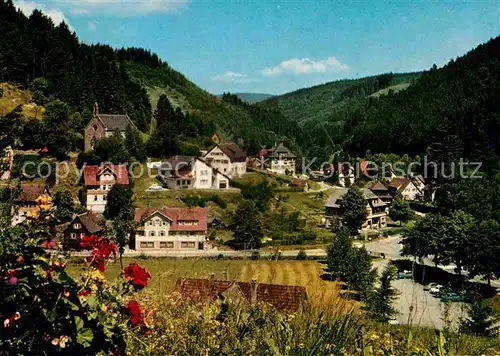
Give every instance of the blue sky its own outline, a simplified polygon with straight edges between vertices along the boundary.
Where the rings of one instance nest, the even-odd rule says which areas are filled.
[[[14,2],[27,14],[37,6],[56,21],[66,20],[82,40],[88,43],[106,43],[116,47],[127,46],[145,47],[159,54],[161,58],[201,87],[213,93],[232,92],[259,92],[277,94],[342,78],[351,78],[391,71],[396,72],[426,70],[434,64],[440,66],[500,33],[500,1],[473,0],[469,1],[373,1],[293,0],[285,1],[157,0],[23,0]]]

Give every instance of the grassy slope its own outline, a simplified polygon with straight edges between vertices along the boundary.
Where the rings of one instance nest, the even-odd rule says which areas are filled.
[[[44,112],[44,108],[32,102],[31,94],[29,91],[20,89],[12,84],[8,83],[0,83],[0,88],[3,90],[3,94],[0,98],[0,117],[10,112],[15,109],[18,105],[22,105],[22,112],[24,117],[33,118],[41,118]]]
[[[209,93],[190,81],[181,74],[175,71],[166,65],[161,66],[157,68],[149,68],[137,63],[132,62],[128,62],[126,69],[131,78],[140,83],[147,89],[153,109],[154,110],[160,94],[166,94],[175,107],[180,107],[185,112],[197,112],[207,119],[212,119],[218,126],[221,131],[219,135],[222,140],[230,140],[238,128],[252,124],[250,116],[244,109],[219,100],[216,96]],[[236,128],[234,122],[239,122]]]
[[[284,115],[301,123],[311,120],[325,121],[335,109],[344,105],[349,105],[349,99],[344,99],[340,96],[342,92],[352,86],[374,77],[367,77],[365,78],[340,80],[302,89],[289,93],[271,98],[264,101],[258,105],[270,108],[276,108],[282,111]],[[401,74],[394,74],[391,85],[395,85],[403,83],[409,83],[411,79],[421,74],[418,73],[403,73]]]

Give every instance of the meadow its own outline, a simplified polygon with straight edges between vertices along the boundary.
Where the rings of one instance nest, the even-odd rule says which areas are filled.
[[[298,285],[306,287],[308,294],[309,300],[320,303],[330,299],[336,299],[339,294],[339,287],[337,283],[324,280],[321,277],[324,267],[322,263],[314,261],[278,260],[228,260],[194,259],[140,258],[124,258],[124,267],[130,263],[137,263],[146,268],[152,276],[148,289],[162,295],[171,293],[174,289],[176,281],[180,278],[208,278],[213,274],[216,280],[233,280],[249,282],[254,279],[261,283],[267,283],[293,285]],[[108,280],[114,280],[120,276],[120,264],[116,262],[107,267],[105,274]],[[72,266],[70,272],[77,273],[80,267]]]

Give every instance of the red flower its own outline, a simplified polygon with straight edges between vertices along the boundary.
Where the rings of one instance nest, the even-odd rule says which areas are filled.
[[[80,246],[82,249],[91,250],[90,256],[86,258],[89,263],[94,267],[104,273],[105,267],[105,261],[111,257],[111,255],[116,256],[117,252],[117,247],[107,239],[95,236],[96,235],[86,235],[81,238]]]
[[[23,264],[24,262],[24,257],[22,255],[18,255],[20,256],[17,256],[16,261],[18,264]]]
[[[129,281],[133,285],[136,290],[141,289],[147,286],[149,279],[151,279],[151,276],[146,270],[135,263],[131,264],[123,270],[122,274],[125,280]]]
[[[128,311],[131,315],[130,320],[131,325],[134,326],[140,325],[144,323],[144,317],[143,317],[140,305],[136,301],[132,300],[127,303],[127,307]]]
[[[54,240],[49,240],[51,241],[47,241],[45,246],[46,246],[47,249],[52,249],[56,248],[57,244]]]
[[[100,239],[100,238],[95,235],[84,235],[80,240],[80,247],[83,249],[85,249],[89,250],[95,247]]]
[[[69,298],[70,297],[70,293],[66,288],[64,291],[64,294],[63,294],[65,298]]]
[[[89,295],[91,293],[88,290],[84,289],[82,290],[77,294],[80,296],[81,296],[85,297]]]
[[[144,325],[141,329],[142,333],[146,336],[150,334],[151,333],[151,329],[145,326]]]

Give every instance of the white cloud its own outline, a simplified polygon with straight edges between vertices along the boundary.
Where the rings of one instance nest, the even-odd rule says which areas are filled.
[[[277,66],[265,68],[262,72],[262,76],[275,76],[288,73],[300,74],[332,72],[339,72],[349,70],[349,66],[348,66],[332,56],[325,59],[316,61],[308,58],[294,58],[283,61]]]
[[[237,83],[247,83],[254,82],[257,80],[250,78],[248,78],[245,74],[228,71],[227,72],[217,75],[211,77],[211,79],[215,81],[219,81]]]
[[[88,21],[87,27],[89,31],[96,31],[97,27],[95,22],[91,21],[89,23]]]
[[[68,26],[71,30],[71,26],[68,20],[63,13],[63,12],[56,8],[48,7],[44,4],[40,4],[32,1],[19,0],[15,2],[16,7],[20,10],[27,16],[31,15],[34,10],[37,9],[41,11],[47,16],[52,19],[55,25],[59,25],[63,20]]]
[[[63,12],[56,8],[48,7],[44,4],[40,4],[33,1],[19,0],[15,2],[16,7],[20,10],[27,16],[31,15],[31,14],[35,9],[39,9],[41,11],[50,18],[51,18],[55,25],[59,25],[63,21],[71,28],[70,24],[68,20],[63,13]]]
[[[88,0],[84,1],[80,0],[67,0],[63,2],[59,2],[58,0],[49,0],[52,2],[56,2],[62,6],[67,7],[71,14],[76,15],[105,14],[110,14],[122,16],[138,16],[153,13],[174,13],[185,7],[191,0]]]

